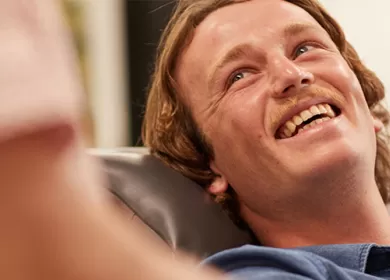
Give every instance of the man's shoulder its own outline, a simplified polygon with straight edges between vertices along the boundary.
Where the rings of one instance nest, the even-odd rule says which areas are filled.
[[[282,278],[293,279],[329,279],[335,277],[339,279],[366,279],[367,275],[363,273],[359,266],[362,262],[362,259],[353,259],[357,256],[357,252],[369,251],[373,245],[367,244],[359,245],[341,245],[321,246],[290,249],[283,249],[249,245],[224,251],[216,254],[207,259],[202,263],[214,266],[233,276],[237,276],[240,279],[278,279]],[[365,254],[359,254],[361,257]]]
[[[227,272],[245,267],[249,267],[253,266],[260,267],[268,267],[274,265],[279,265],[283,264],[288,267],[298,266],[302,266],[302,264],[306,263],[311,266],[316,265],[313,259],[319,257],[314,253],[309,251],[293,249],[284,249],[261,246],[253,245],[247,245],[240,247],[226,250],[216,254],[206,259],[203,263],[206,264],[210,264],[221,268]]]

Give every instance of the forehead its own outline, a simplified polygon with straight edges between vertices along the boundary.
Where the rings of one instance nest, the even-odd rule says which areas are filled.
[[[287,25],[293,23],[308,24],[320,27],[320,26],[306,11],[297,6],[282,0],[250,0],[252,1],[234,4],[221,8],[208,15],[202,23],[196,28],[193,39],[187,48],[182,54],[178,64],[178,80],[181,85],[187,89],[197,87],[201,81],[205,80],[211,67],[218,59],[235,46],[242,44],[251,44],[257,47],[265,49],[282,35],[280,32]]]
[[[230,41],[235,38],[230,37],[232,34],[241,33],[240,39],[253,35],[257,35],[264,36],[268,33],[275,33],[290,22],[300,22],[305,23],[318,24],[305,10],[291,3],[281,0],[253,0],[245,2],[234,4],[220,9],[210,14],[197,28],[193,42],[202,41],[207,37],[212,43],[216,43]],[[246,28],[249,32],[241,29]]]

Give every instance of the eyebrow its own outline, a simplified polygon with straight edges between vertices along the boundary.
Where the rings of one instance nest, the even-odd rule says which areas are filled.
[[[283,34],[285,38],[290,38],[298,35],[305,32],[319,29],[316,25],[307,23],[293,22],[288,25],[283,29],[282,34]]]
[[[212,85],[215,81],[219,72],[222,69],[228,64],[243,57],[249,56],[251,54],[255,53],[256,51],[254,48],[253,44],[247,43],[243,43],[238,45],[237,45],[231,49],[220,59],[215,64],[211,73],[209,76],[208,82],[209,86],[213,86]]]
[[[253,44],[247,43],[243,43],[236,46],[231,49],[220,59],[218,61],[212,69],[213,69],[209,76],[208,83],[210,88],[215,81],[217,76],[221,69],[222,69],[228,64],[232,62],[248,55],[256,52],[255,48],[254,48]],[[313,24],[296,22],[293,22],[284,27],[282,31],[283,36],[288,39],[296,36],[302,33],[312,30],[318,30],[318,27]]]

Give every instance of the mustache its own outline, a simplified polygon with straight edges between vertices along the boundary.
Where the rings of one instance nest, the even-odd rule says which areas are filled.
[[[325,98],[334,101],[334,105],[338,106],[343,103],[343,96],[338,91],[334,89],[330,89],[318,86],[310,86],[304,88],[297,93],[293,95],[282,98],[277,101],[278,103],[274,110],[270,115],[270,122],[274,127],[279,124],[280,120],[293,108],[299,104],[307,101],[314,98]]]

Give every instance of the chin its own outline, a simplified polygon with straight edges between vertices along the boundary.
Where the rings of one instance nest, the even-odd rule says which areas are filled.
[[[364,141],[360,142],[356,141],[348,141],[345,139],[340,139],[337,141],[333,141],[327,145],[320,145],[317,147],[313,147],[309,153],[309,156],[301,157],[306,159],[299,163],[295,162],[291,167],[295,178],[299,181],[313,182],[317,184],[332,183],[339,181],[347,180],[352,177],[357,177],[362,171],[365,172],[374,171],[373,167],[375,163],[375,150],[371,150],[369,146],[363,145]]]

